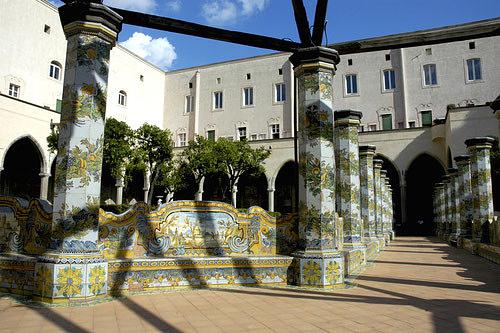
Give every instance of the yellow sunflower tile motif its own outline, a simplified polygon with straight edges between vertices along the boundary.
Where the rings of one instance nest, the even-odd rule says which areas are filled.
[[[103,293],[103,290],[105,286],[106,282],[106,272],[104,267],[102,266],[95,266],[91,268],[90,267],[89,282],[89,291],[90,293],[95,295]]]
[[[81,294],[82,290],[82,284],[83,280],[82,277],[83,273],[81,268],[77,268],[65,267],[67,268],[60,269],[57,276],[57,282],[58,284],[57,288],[59,292],[65,296],[72,296]]]
[[[332,261],[327,264],[326,271],[326,278],[328,283],[332,285],[336,284],[340,279],[340,267],[339,263],[335,261]]]
[[[310,260],[303,264],[303,283],[310,285],[315,285],[320,284],[321,276],[321,269],[320,264],[314,261]]]

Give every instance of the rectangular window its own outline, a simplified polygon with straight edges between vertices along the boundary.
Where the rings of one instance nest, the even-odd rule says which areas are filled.
[[[179,147],[183,147],[186,146],[187,140],[186,141],[187,136],[186,133],[179,133],[178,136],[178,143]]]
[[[437,76],[436,65],[434,64],[428,64],[423,66],[424,76],[424,85],[427,86],[437,85]]]
[[[249,73],[246,74],[246,79],[249,80],[251,79],[251,74]]]
[[[272,139],[279,139],[280,137],[280,128],[279,124],[272,124],[271,127],[271,135]]]
[[[476,59],[469,59],[468,58],[467,63],[468,81],[475,81],[480,80],[482,79],[481,66],[481,62],[479,58],[474,58]]]
[[[469,42],[469,49],[475,49],[475,42]]]
[[[44,25],[44,31],[46,34],[50,34],[51,30],[51,27],[48,25]]]
[[[348,66],[352,66],[353,62],[352,59],[348,59]]]
[[[281,69],[282,68],[278,69],[278,74],[281,75],[283,74],[283,70]]]
[[[208,130],[207,133],[207,139],[213,141],[215,141],[215,130]]]
[[[368,130],[371,131],[376,131],[377,129],[377,125],[375,124],[369,124],[368,126]]]
[[[415,125],[415,121],[409,121],[408,123],[410,128],[415,128],[416,126]]]
[[[386,54],[385,56],[385,60],[388,61],[390,61],[391,57],[390,58],[390,54]]]
[[[430,110],[426,110],[428,111],[422,111],[421,114],[421,122],[422,126],[432,126],[432,111]]]
[[[21,97],[20,96],[20,86],[12,83],[10,83],[9,88],[9,96],[17,98]]]
[[[251,87],[247,88],[244,88],[243,91],[243,106],[252,106],[253,104],[253,88]]]
[[[240,141],[245,141],[247,138],[247,131],[246,127],[239,127],[238,130],[238,137]]]
[[[364,125],[360,125],[359,130],[359,132],[364,132],[365,130],[365,126]]]
[[[119,97],[118,100],[118,104],[123,106],[127,106],[126,105],[127,94],[123,91],[120,91],[118,97]]]
[[[53,62],[53,63],[50,64],[49,76],[57,80],[60,80],[61,72],[61,67],[57,64]]]
[[[185,113],[189,113],[193,111],[194,107],[193,103],[194,101],[194,96],[189,95],[185,97]]]
[[[395,81],[395,71],[393,70],[386,70],[383,72],[384,76],[384,90],[394,90],[396,86]]]
[[[232,136],[227,136],[226,139],[230,141],[234,141],[234,137]]]
[[[62,107],[62,100],[58,99],[56,101],[56,112],[61,113]]]
[[[353,74],[349,75],[347,75],[345,76],[346,86],[346,94],[356,94],[358,93],[357,80],[357,75]]]
[[[426,55],[432,55],[432,49],[431,48],[427,48],[425,49]]]
[[[219,92],[214,92],[214,96],[213,94],[214,99],[213,103],[214,107],[214,109],[222,109],[223,107],[223,92],[221,91],[217,91]]]
[[[392,115],[388,114],[380,116],[382,117],[382,129],[385,130],[391,130],[392,128]]]
[[[258,135],[256,134],[252,134],[250,138],[251,141],[254,141],[258,139]]]
[[[268,136],[264,133],[260,133],[262,134],[259,134],[259,140],[265,140],[267,137]]]
[[[286,99],[286,87],[284,83],[280,83],[275,85],[275,96],[276,102],[284,102]]]

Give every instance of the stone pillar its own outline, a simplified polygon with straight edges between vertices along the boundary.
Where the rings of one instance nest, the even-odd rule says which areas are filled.
[[[195,201],[201,201],[203,200],[204,184],[205,177],[202,177],[202,178],[198,186],[198,190],[195,194]]]
[[[299,173],[299,235],[300,241],[299,250],[294,253],[296,272],[295,279],[297,284],[302,286],[321,287],[332,287],[343,284],[344,260],[342,250],[342,228],[335,212],[335,171],[334,150],[333,117],[332,107],[333,97],[332,81],[339,58],[338,53],[332,49],[320,47],[313,47],[299,50],[293,54],[290,60],[294,66],[295,75],[298,84],[297,91],[298,124],[297,133]]]
[[[38,175],[41,177],[40,195],[40,199],[45,200],[47,200],[48,194],[49,180],[50,174],[44,173],[43,172]]]
[[[269,187],[268,190],[268,211],[273,212],[274,212],[274,198],[275,188],[273,187]]]
[[[470,156],[466,155],[461,155],[454,158],[458,169],[458,179],[459,187],[458,185],[459,217],[460,215],[459,224],[459,231],[458,236],[468,238],[472,237],[472,226],[473,214],[472,199],[471,176]]]
[[[116,179],[115,188],[116,186],[116,204],[119,205],[123,204],[123,196],[124,182],[124,178],[122,177]]]
[[[393,198],[392,193],[393,193],[391,185],[389,183],[388,188],[389,192],[388,193],[389,215],[388,226],[388,230],[390,238],[390,240],[394,240],[395,236],[394,227],[394,215]]]
[[[344,233],[343,247],[345,252],[346,274],[349,275],[357,270],[365,264],[366,260],[366,248],[362,242],[362,235],[363,229],[361,217],[360,198],[359,150],[359,144],[358,135],[360,120],[363,117],[361,112],[349,110],[341,110],[334,113],[334,121],[336,177],[336,203],[337,211],[344,221],[343,229]]]
[[[473,198],[473,209],[474,213],[473,226],[473,240],[477,242],[489,242],[489,227],[493,220],[494,213],[493,206],[492,183],[491,175],[490,152],[495,139],[487,137],[477,137],[465,141],[471,160],[471,183]]]
[[[450,178],[451,202],[450,210],[451,218],[451,226],[450,241],[456,242],[458,237],[459,229],[458,230],[459,222],[459,201],[458,184],[459,186],[458,179],[458,170],[455,168],[449,168],[448,171]]]
[[[102,167],[104,132],[110,52],[121,29],[121,17],[102,4],[102,1],[74,0],[59,8],[61,23],[68,42],[65,68],[62,109],[55,176],[55,194],[53,210],[53,226],[51,251],[40,257],[35,267],[35,295],[44,301],[55,302],[77,302],[92,300],[107,293],[107,263],[98,250],[98,220],[100,197],[100,186]]]
[[[376,236],[379,241],[379,248],[385,247],[385,241],[383,233],[382,208],[382,199],[381,174],[381,170],[383,161],[379,159],[373,159],[374,174],[374,178],[375,200],[376,213],[375,215],[376,219],[375,223],[376,227],[375,226]]]
[[[359,147],[360,169],[360,188],[361,218],[363,223],[364,239],[364,243],[367,244],[367,254],[371,256],[370,244],[374,241],[378,244],[376,240],[376,212],[374,178],[373,159],[375,154],[376,148],[375,146],[368,145]]]
[[[381,196],[382,200],[381,211],[382,217],[381,215],[382,225],[382,233],[386,246],[389,242],[390,237],[387,231],[388,210],[387,193],[387,171],[385,170],[381,170],[381,174],[380,178],[381,184]]]
[[[231,195],[232,193],[232,204],[236,209],[237,205],[237,196],[238,188],[236,183],[232,188]]]
[[[0,167],[0,195],[3,194],[3,188],[2,175],[3,167]]]
[[[387,242],[389,243],[392,237],[392,218],[391,205],[392,201],[391,192],[392,192],[390,182],[389,184],[389,179],[386,175],[385,182],[385,186],[386,208],[386,218],[385,231],[384,233],[386,237]]]

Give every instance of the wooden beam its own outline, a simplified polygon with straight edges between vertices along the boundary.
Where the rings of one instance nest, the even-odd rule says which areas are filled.
[[[325,26],[326,15],[328,4],[328,0],[318,0],[316,8],[314,25],[312,37],[312,42],[317,46],[321,46],[322,43]]]
[[[301,48],[301,44],[295,42],[264,36],[241,32],[222,29],[175,19],[158,16],[115,8],[110,8],[123,17],[123,23],[126,24],[166,31],[188,35],[227,42],[243,45],[286,52],[292,52],[297,49]]]
[[[306,11],[302,0],[292,0],[292,4],[293,6],[295,19],[299,35],[301,41],[302,47],[307,47],[314,46],[311,39],[310,28],[308,20]]]

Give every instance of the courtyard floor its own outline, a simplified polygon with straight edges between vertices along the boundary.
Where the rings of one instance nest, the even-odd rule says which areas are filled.
[[[354,282],[352,288],[331,292],[282,288],[245,288],[180,291],[153,295],[139,295],[100,304],[93,307],[53,308],[28,307],[7,297],[0,298],[0,332],[50,332],[59,331],[82,332],[148,332],[152,331],[173,332],[250,332],[264,331],[289,332],[449,332],[500,332],[500,266],[432,239],[413,237],[401,237],[392,243]]]

